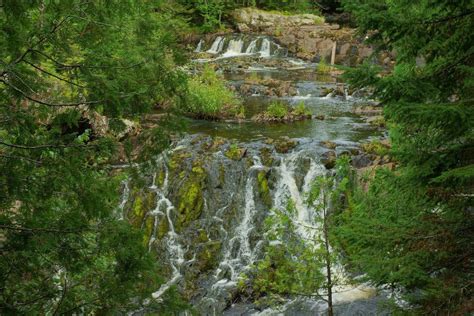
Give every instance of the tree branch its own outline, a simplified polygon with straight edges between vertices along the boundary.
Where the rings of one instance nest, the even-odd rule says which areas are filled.
[[[20,149],[34,150],[38,149],[57,148],[87,148],[96,147],[99,145],[93,144],[49,144],[30,146],[7,143],[6,143],[0,140],[0,145],[13,148]]]
[[[32,63],[26,60],[23,60],[23,61],[36,69],[44,73],[57,79],[68,83],[81,88],[86,88],[86,87],[73,82],[67,79],[61,77],[57,75],[51,73]]]
[[[62,233],[71,234],[82,233],[88,231],[92,231],[89,229],[77,229],[73,230],[65,229],[43,228],[29,228],[17,226],[7,225],[0,225],[0,229],[10,230],[14,231],[29,232],[33,233],[37,232],[48,233]]]
[[[99,101],[87,101],[72,103],[51,103],[41,100],[36,99],[30,96],[26,93],[17,87],[1,78],[0,82],[2,82],[10,87],[14,90],[21,94],[27,99],[33,102],[44,105],[52,107],[73,107],[83,105],[97,104],[103,102],[103,100]]]

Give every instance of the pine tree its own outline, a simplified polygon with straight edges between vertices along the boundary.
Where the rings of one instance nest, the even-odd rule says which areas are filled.
[[[359,70],[349,72],[348,77],[354,86],[373,86],[376,96],[384,105],[386,118],[389,123],[389,133],[393,148],[391,154],[400,166],[393,172],[382,170],[371,180],[368,192],[356,192],[339,233],[341,241],[348,253],[351,261],[376,284],[387,284],[404,292],[414,312],[442,314],[467,311],[472,293],[472,247],[474,226],[472,210],[474,191],[474,32],[474,3],[470,1],[366,1],[345,1],[345,8],[353,13],[361,32],[368,35],[370,41],[380,49],[396,52],[396,65],[391,73],[380,76],[376,66],[366,62]]]
[[[176,22],[167,13],[155,14],[160,2],[146,1],[20,1],[6,0],[1,2],[0,11],[0,276],[0,314],[116,314],[139,309],[160,285],[160,269],[142,244],[143,234],[117,218],[116,210],[120,179],[111,176],[106,167],[115,154],[117,139],[109,134],[103,135],[93,129],[87,115],[97,113],[109,117],[110,126],[122,131],[121,117],[135,118],[161,102],[176,100],[185,78],[174,66],[179,57],[170,51],[176,46],[171,26]],[[151,302],[148,307],[167,312],[180,308],[180,302],[166,296],[163,303],[154,306]],[[157,144],[166,143],[162,131],[151,132]]]

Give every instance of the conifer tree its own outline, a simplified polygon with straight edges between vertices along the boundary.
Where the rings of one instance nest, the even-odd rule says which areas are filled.
[[[165,13],[155,14],[159,1],[22,1],[4,0],[0,7],[0,286],[0,314],[117,314],[140,309],[153,292],[160,287],[159,267],[143,245],[142,234],[127,223],[117,219],[119,179],[111,177],[106,167],[115,153],[117,140],[108,134],[104,135],[93,129],[87,115],[101,114],[109,118],[110,128],[123,129],[122,117],[133,118],[149,110],[156,104],[175,99],[182,86],[183,75],[175,69],[175,61],[180,59],[170,51],[175,45],[174,35],[169,31],[175,20]],[[155,306],[151,301],[147,307],[169,312],[181,306],[163,296],[163,302]],[[156,144],[167,143],[160,132],[154,132]]]
[[[412,313],[448,314],[454,311],[461,313],[467,311],[472,294],[472,249],[474,225],[472,209],[474,193],[474,74],[474,3],[470,1],[404,1],[357,0],[344,2],[346,9],[353,13],[361,32],[368,35],[369,40],[380,49],[392,51],[396,54],[396,65],[390,73],[380,76],[376,66],[368,63],[347,75],[354,86],[373,86],[376,96],[384,105],[392,147],[391,154],[400,166],[393,172],[381,169],[371,182],[367,192],[360,191],[356,193],[346,214],[339,235],[351,261],[375,283],[389,285],[402,291],[411,305]]]

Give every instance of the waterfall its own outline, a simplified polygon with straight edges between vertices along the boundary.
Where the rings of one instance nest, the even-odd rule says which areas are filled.
[[[286,209],[288,200],[290,199],[294,202],[296,210],[296,218],[293,219],[297,225],[298,233],[305,238],[310,238],[314,236],[315,230],[311,229],[311,233],[309,232],[308,227],[314,227],[314,223],[313,219],[315,215],[313,211],[306,204],[304,200],[305,196],[309,191],[312,182],[316,177],[325,173],[325,169],[323,165],[317,164],[312,158],[309,170],[305,176],[301,193],[298,188],[295,177],[296,164],[299,157],[300,153],[293,153],[288,156],[283,158],[278,169],[279,175],[279,179],[275,195],[275,206],[280,209]]]
[[[193,259],[187,262],[185,260],[184,255],[185,253],[178,239],[179,237],[175,230],[174,224],[172,220],[171,213],[174,209],[172,202],[167,198],[169,177],[169,171],[165,163],[163,166],[165,175],[161,189],[155,185],[156,173],[153,177],[153,182],[149,189],[153,190],[156,194],[156,208],[150,212],[148,216],[154,216],[155,218],[154,222],[153,233],[148,246],[151,252],[151,247],[155,239],[157,227],[159,223],[158,216],[162,216],[161,220],[165,220],[168,222],[169,230],[166,238],[166,246],[170,259],[170,263],[172,270],[172,277],[156,291],[152,295],[153,299],[158,299],[174,284],[181,278],[180,267],[185,263],[190,263]],[[161,156],[159,161],[163,161]]]
[[[253,159],[253,164],[250,168],[246,181],[245,188],[245,201],[244,212],[242,220],[235,228],[234,235],[229,241],[223,259],[215,273],[216,282],[213,287],[226,287],[235,285],[235,282],[243,271],[256,260],[256,249],[252,249],[250,243],[250,232],[254,229],[253,220],[257,210],[255,204],[254,187],[254,183],[256,180],[255,173],[264,169],[259,157],[255,156]],[[230,279],[219,279],[224,269],[230,269]],[[238,251],[233,253],[234,247],[238,247]]]
[[[198,53],[202,51],[202,46],[204,42],[202,39],[201,39],[198,44],[195,50],[193,51],[197,53]]]
[[[254,39],[256,40],[252,40],[252,41],[247,48],[245,53],[248,54],[255,54],[257,51],[257,45],[258,39]]]
[[[130,190],[128,180],[124,180],[123,183],[123,191],[121,197],[121,201],[117,209],[117,215],[119,220],[123,220],[124,219],[123,215],[125,206],[128,201],[130,193]]]
[[[259,52],[261,57],[268,58],[271,56],[271,42],[266,38],[265,37],[262,41],[261,48]]]
[[[214,41],[211,47],[207,52],[213,54],[217,54],[222,51],[225,40],[225,38],[220,36],[218,36]]]
[[[241,55],[244,43],[242,39],[231,39],[229,42],[226,52],[221,56],[223,57],[228,57]]]

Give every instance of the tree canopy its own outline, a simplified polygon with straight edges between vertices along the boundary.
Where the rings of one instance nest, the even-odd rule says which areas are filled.
[[[179,102],[180,91],[186,81],[175,65],[182,60],[176,42],[177,32],[172,33],[169,26],[179,22],[166,13],[155,14],[161,4],[157,1],[46,1],[3,1],[0,10],[0,168],[0,312],[10,314],[54,314],[124,312],[138,309],[160,284],[160,269],[142,244],[142,234],[127,223],[119,220],[115,210],[118,204],[120,178],[112,177],[106,166],[116,154],[118,136],[124,128],[122,117],[132,119],[164,102]],[[93,117],[100,121],[101,115],[108,116],[110,132],[101,133],[91,127]],[[166,144],[163,131],[149,133],[160,144]],[[169,301],[165,300],[158,308],[163,308]]]
[[[467,310],[472,292],[472,245],[473,220],[472,211],[474,187],[474,86],[474,34],[474,4],[470,1],[375,1],[344,1],[345,8],[353,13],[361,32],[369,35],[369,40],[379,48],[394,51],[396,55],[396,66],[390,74],[380,76],[376,66],[366,63],[361,69],[349,73],[348,77],[355,86],[370,86],[374,88],[375,95],[385,106],[385,115],[389,122],[389,133],[393,146],[391,154],[400,164],[396,171],[380,171],[371,183],[368,192],[358,192],[353,200],[340,232],[342,242],[353,262],[377,284],[388,284],[403,291],[415,311],[422,313],[445,313]]]

